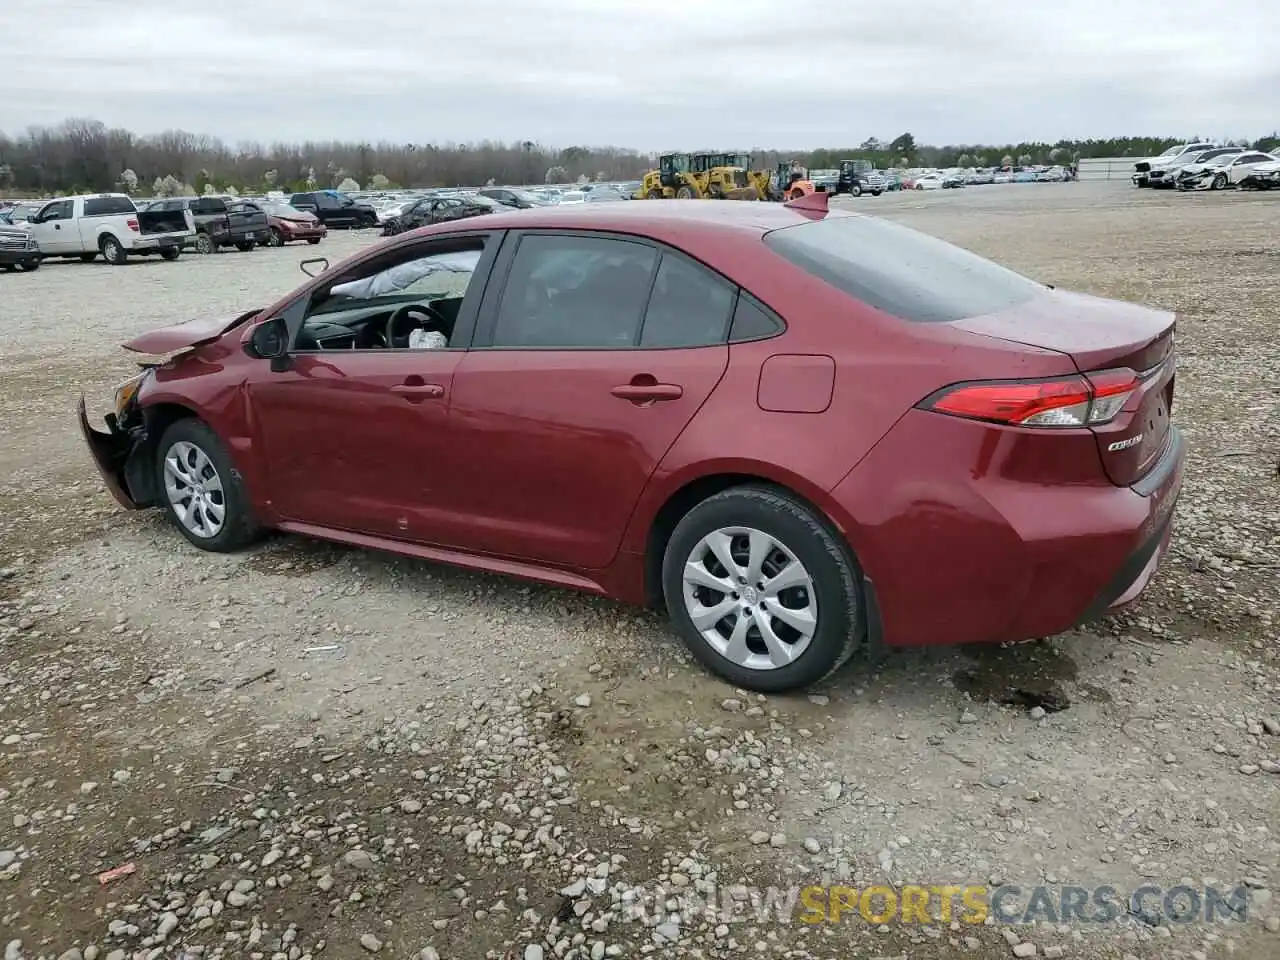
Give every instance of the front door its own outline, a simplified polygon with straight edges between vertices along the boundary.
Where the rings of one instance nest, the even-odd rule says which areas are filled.
[[[47,255],[76,253],[80,251],[80,240],[76,224],[72,218],[74,200],[66,199],[47,203],[30,222],[30,228],[38,244],[42,254]]]
[[[459,238],[436,238],[406,247],[339,273],[294,308],[305,312],[297,323],[288,368],[277,373],[264,364],[249,386],[258,441],[270,466],[268,485],[272,507],[284,520],[419,542],[440,543],[455,505],[453,471],[454,449],[449,414],[455,372],[470,341],[479,300],[471,300],[472,279],[489,264],[484,254],[489,235]]]
[[[588,234],[531,232],[509,238],[493,274],[506,284],[491,283],[483,305],[476,348],[465,355],[455,374],[451,409],[459,503],[453,540],[464,549],[583,569],[601,569],[613,560],[632,512],[656,467],[722,378],[728,362],[726,330],[736,291],[729,284],[676,252],[650,244]]]

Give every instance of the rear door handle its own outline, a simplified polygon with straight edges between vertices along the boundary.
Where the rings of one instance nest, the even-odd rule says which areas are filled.
[[[611,392],[613,396],[636,403],[643,403],[673,400],[681,398],[683,394],[682,387],[676,384],[658,383],[651,384],[629,384],[616,386],[612,388]]]

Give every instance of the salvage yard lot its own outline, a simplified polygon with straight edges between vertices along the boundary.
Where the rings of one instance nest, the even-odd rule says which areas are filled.
[[[1067,957],[1276,957],[1280,948],[1280,707],[1280,206],[1270,194],[1168,195],[1088,182],[838,200],[956,242],[1048,283],[1180,311],[1175,415],[1192,447],[1170,558],[1137,608],[1091,629],[1012,648],[898,652],[854,663],[809,696],[763,698],[734,691],[692,666],[661,618],[580,595],[281,536],[236,556],[195,551],[155,513],[123,514],[106,495],[81,445],[72,408],[81,389],[99,411],[131,367],[120,340],[181,318],[235,313],[273,300],[302,281],[298,261],[322,253],[335,261],[375,240],[366,234],[334,234],[322,245],[108,266],[49,262],[38,273],[0,276],[0,861],[0,942],[21,939],[21,956],[181,956],[184,946],[227,957],[359,956],[524,957],[1009,957],[1018,938]],[[850,914],[837,926],[685,914],[627,921],[621,903],[625,888],[783,887],[819,883],[1157,887],[1249,884],[1251,914],[1245,924],[1034,924],[1008,939],[998,925],[871,925]],[[97,874],[126,863],[135,871],[102,886]]]

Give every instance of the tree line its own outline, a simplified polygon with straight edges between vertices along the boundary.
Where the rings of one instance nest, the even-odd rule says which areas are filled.
[[[92,119],[73,118],[53,127],[32,127],[17,136],[0,135],[0,190],[10,195],[35,196],[119,190],[142,195],[182,192],[255,192],[277,189],[293,192],[316,188],[383,189],[399,187],[474,186],[489,183],[570,183],[585,180],[636,180],[656,164],[656,155],[623,148],[576,146],[554,148],[531,141],[430,144],[317,141],[266,144],[247,142],[231,145],[213,137],[175,130],[145,137]],[[917,144],[911,133],[886,141],[870,138],[856,146],[795,152],[752,150],[752,166],[766,170],[783,161],[798,160],[813,170],[835,168],[842,159],[868,159],[878,167],[1023,165],[1072,162],[1091,157],[1150,156],[1180,141],[1171,137],[1138,137],[993,145],[971,144],[935,146]],[[1244,145],[1271,150],[1280,144],[1280,136],[1275,134]]]

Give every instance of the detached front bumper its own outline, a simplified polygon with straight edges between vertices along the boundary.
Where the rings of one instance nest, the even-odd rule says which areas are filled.
[[[77,413],[81,432],[95,464],[113,498],[126,509],[140,509],[142,505],[137,502],[130,493],[127,474],[132,450],[135,442],[133,437],[118,428],[113,414],[107,420],[108,431],[101,431],[91,426],[87,416],[85,401],[83,395],[77,403]]]

